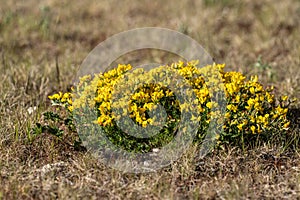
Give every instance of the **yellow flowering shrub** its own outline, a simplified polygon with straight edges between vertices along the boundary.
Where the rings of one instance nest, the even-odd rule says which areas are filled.
[[[225,64],[216,64],[207,66],[203,68],[197,68],[198,61],[185,62],[180,61],[167,66],[161,66],[146,72],[142,69],[133,69],[131,65],[120,65],[116,68],[101,74],[97,74],[93,77],[89,75],[82,77],[72,93],[64,93],[60,92],[48,97],[54,105],[64,105],[71,115],[74,110],[88,108],[97,110],[97,117],[90,123],[96,123],[104,129],[109,137],[115,144],[122,145],[125,149],[143,151],[148,151],[153,148],[168,143],[174,136],[173,131],[181,120],[180,116],[182,112],[189,112],[190,106],[177,99],[176,92],[166,86],[173,81],[168,75],[177,74],[185,80],[173,87],[179,89],[185,81],[191,88],[195,97],[193,101],[196,105],[199,116],[190,115],[190,120],[197,120],[199,124],[196,140],[201,141],[205,136],[207,127],[214,117],[222,119],[221,131],[216,133],[217,145],[228,143],[239,144],[254,141],[258,136],[263,139],[269,138],[279,133],[284,135],[284,130],[289,128],[290,123],[286,117],[289,105],[292,101],[286,95],[276,99],[272,87],[264,88],[258,81],[258,76],[252,76],[249,81],[243,74],[236,72],[224,72]],[[122,115],[130,117],[136,125],[142,128],[161,126],[161,119],[152,114],[160,108],[159,104],[163,107],[166,120],[156,137],[144,138],[136,138],[123,132],[116,123]],[[219,91],[225,91],[226,104],[224,113],[213,109],[220,105],[212,99],[212,95]],[[135,88],[131,91],[127,85],[143,83],[141,87]],[[154,83],[153,80],[162,77],[165,84]],[[188,98],[193,94],[187,93]],[[125,76],[130,71],[129,75]]]

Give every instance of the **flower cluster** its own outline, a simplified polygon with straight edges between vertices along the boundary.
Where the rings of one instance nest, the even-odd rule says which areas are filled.
[[[205,130],[213,118],[218,118],[222,119],[222,131],[218,133],[216,138],[220,143],[227,142],[232,142],[246,136],[257,135],[272,135],[274,130],[281,131],[287,129],[290,124],[286,117],[288,107],[292,101],[286,95],[276,99],[273,93],[273,88],[264,88],[258,81],[258,76],[252,76],[248,81],[245,76],[238,72],[224,72],[225,64],[214,64],[201,68],[197,67],[199,61],[193,61],[185,63],[180,61],[167,66],[161,66],[146,72],[142,69],[133,69],[131,65],[120,65],[116,68],[102,74],[96,74],[93,78],[89,75],[81,78],[79,83],[73,91],[73,93],[66,93],[64,94],[60,92],[49,97],[54,104],[62,104],[70,111],[86,107],[91,108],[97,108],[98,117],[93,121],[103,127],[116,127],[115,121],[120,119],[121,116],[129,116],[135,123],[143,128],[159,124],[160,120],[153,114],[160,103],[166,112],[166,123],[171,127],[180,121],[180,112],[188,112],[191,107],[178,99],[178,94],[185,90],[187,98],[196,97],[192,100],[196,105],[198,116],[191,115],[189,120],[195,120],[199,121],[199,128],[198,135],[203,137]],[[220,105],[211,97],[220,91],[224,91],[226,104],[224,114],[215,109]]]
[[[48,97],[52,102],[53,105],[63,105],[71,112],[73,111],[73,107],[72,103],[73,105],[72,98],[72,93],[68,92],[63,94],[64,93],[60,92],[59,93],[52,95]]]

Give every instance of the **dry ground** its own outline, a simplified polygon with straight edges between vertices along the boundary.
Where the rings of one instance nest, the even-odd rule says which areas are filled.
[[[261,81],[266,85],[275,85],[277,94],[287,94],[293,97],[300,97],[300,0],[274,1],[247,0],[243,1],[231,0],[218,1],[214,0],[192,1],[132,1],[128,0],[94,1],[74,1],[67,3],[56,0],[37,1],[33,0],[24,1],[0,0],[0,106],[0,199],[92,199],[247,199],[300,198],[300,167],[298,143],[294,141],[290,148],[284,149],[281,144],[266,144],[244,152],[234,147],[218,152],[214,152],[201,160],[195,158],[197,148],[192,149],[177,162],[156,173],[135,175],[118,172],[103,165],[87,152],[75,149],[51,135],[44,133],[36,137],[32,135],[31,129],[35,123],[40,121],[41,113],[49,109],[48,95],[61,90],[66,91],[85,56],[100,42],[112,35],[129,29],[148,26],[164,27],[180,31],[196,39],[217,61],[228,65],[228,70],[237,70],[249,75],[258,74]],[[136,56],[160,62],[165,56],[155,51],[131,55],[129,60]],[[29,115],[28,109],[37,105],[37,110]],[[297,139],[299,131],[296,126],[292,131]]]

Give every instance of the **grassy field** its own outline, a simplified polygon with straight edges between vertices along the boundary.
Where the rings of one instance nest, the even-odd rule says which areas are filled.
[[[95,1],[74,1],[66,3],[56,0],[39,1],[35,0],[21,1],[1,0],[0,7],[0,148],[0,199],[179,199],[269,199],[282,198],[293,199],[300,198],[300,179],[299,128],[297,124],[297,109],[292,115],[295,122],[289,132],[295,136],[290,145],[269,142],[243,152],[240,148],[235,147],[213,152],[202,159],[196,159],[197,147],[192,148],[179,160],[168,167],[155,173],[143,174],[123,174],[104,165],[87,152],[69,145],[68,134],[63,141],[46,132],[34,137],[31,130],[37,122],[42,123],[42,113],[51,109],[47,96],[59,91],[67,91],[82,61],[97,44],[114,34],[134,28],[149,26],[168,28],[182,32],[197,40],[214,58],[217,63],[227,63],[227,70],[241,71],[248,76],[256,74],[265,86],[274,85],[277,95],[286,94],[300,99],[300,0],[287,0],[283,1],[269,0],[264,1],[254,0],[239,1],[235,0],[169,1],[133,1],[127,0]],[[128,61],[138,56],[138,60],[148,59],[160,62],[165,59],[165,54],[155,51],[143,51],[129,55]]]

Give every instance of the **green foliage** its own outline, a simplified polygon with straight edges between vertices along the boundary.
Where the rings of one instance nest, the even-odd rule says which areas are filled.
[[[234,3],[234,1],[232,0],[203,0],[204,5],[207,6],[212,6],[221,5],[223,8],[223,6],[227,6]]]
[[[44,118],[45,116],[45,120],[50,120],[54,122],[57,122],[63,119],[56,113],[49,111],[44,113],[43,114]]]
[[[59,139],[63,139],[63,135],[64,136],[66,131],[75,132],[76,130],[75,126],[73,122],[73,118],[72,115],[62,116],[59,114],[55,112],[49,111],[43,113],[43,120],[44,118],[43,124],[39,123],[36,123],[34,127],[32,127],[31,132],[34,136],[39,135],[43,133],[47,133],[55,136],[59,138]],[[81,140],[74,140],[73,143],[73,147],[76,149],[82,149],[81,142]],[[68,129],[64,129],[60,127],[65,127]]]
[[[141,69],[137,69],[125,76],[126,72],[132,68],[130,65],[122,65],[103,74],[96,75],[93,79],[89,76],[82,77],[77,87],[73,90],[73,94],[60,92],[49,97],[54,105],[59,105],[65,107],[69,114],[81,118],[80,125],[89,123],[91,130],[82,132],[97,134],[98,126],[115,146],[129,151],[146,152],[150,151],[154,148],[159,148],[169,143],[178,133],[178,125],[184,121],[192,121],[198,124],[197,136],[194,141],[201,143],[208,130],[219,148],[227,144],[236,145],[244,149],[247,145],[254,145],[259,141],[266,142],[275,137],[285,137],[284,133],[289,127],[290,123],[286,116],[288,108],[293,101],[286,96],[275,98],[272,87],[265,89],[258,81],[257,75],[247,81],[245,76],[237,72],[224,72],[225,65],[213,65],[198,69],[196,61],[186,63],[181,62],[175,63],[170,66],[164,66],[145,72]],[[156,84],[152,83],[154,77],[161,77],[170,85],[175,78],[171,76],[174,71],[183,78],[192,88],[192,92],[187,90],[184,99],[192,98],[194,93],[194,104],[187,104],[179,99],[174,92],[160,83]],[[226,107],[223,114],[220,110],[215,110],[219,105],[218,100],[212,100],[212,93],[225,92]],[[117,121],[128,115],[135,124],[131,124],[127,121],[122,122],[124,126],[131,128],[127,132],[119,128]],[[150,137],[145,137],[143,130],[150,127],[158,131]],[[92,119],[84,117],[89,110],[95,110],[97,116]],[[106,145],[104,140],[96,136],[92,140],[102,147]],[[182,90],[185,82],[178,81],[173,87]],[[142,87],[136,88],[132,94],[129,86],[142,83]],[[54,121],[59,118],[54,114],[47,113],[46,116]],[[138,132],[139,137],[129,135],[128,132]],[[188,133],[191,127],[185,127],[183,131]],[[199,112],[200,116],[194,115],[193,110]],[[119,101],[112,103],[112,97]],[[165,123],[161,126],[162,119],[166,119]],[[268,67],[260,62],[260,67]],[[68,123],[73,125],[69,118]],[[87,138],[90,136],[82,136]]]
[[[33,127],[33,134],[38,134],[45,133],[43,132],[49,133],[58,137],[61,137],[63,135],[64,131],[60,129],[56,126],[52,125],[41,125],[40,123],[36,123],[36,125],[37,126]]]

